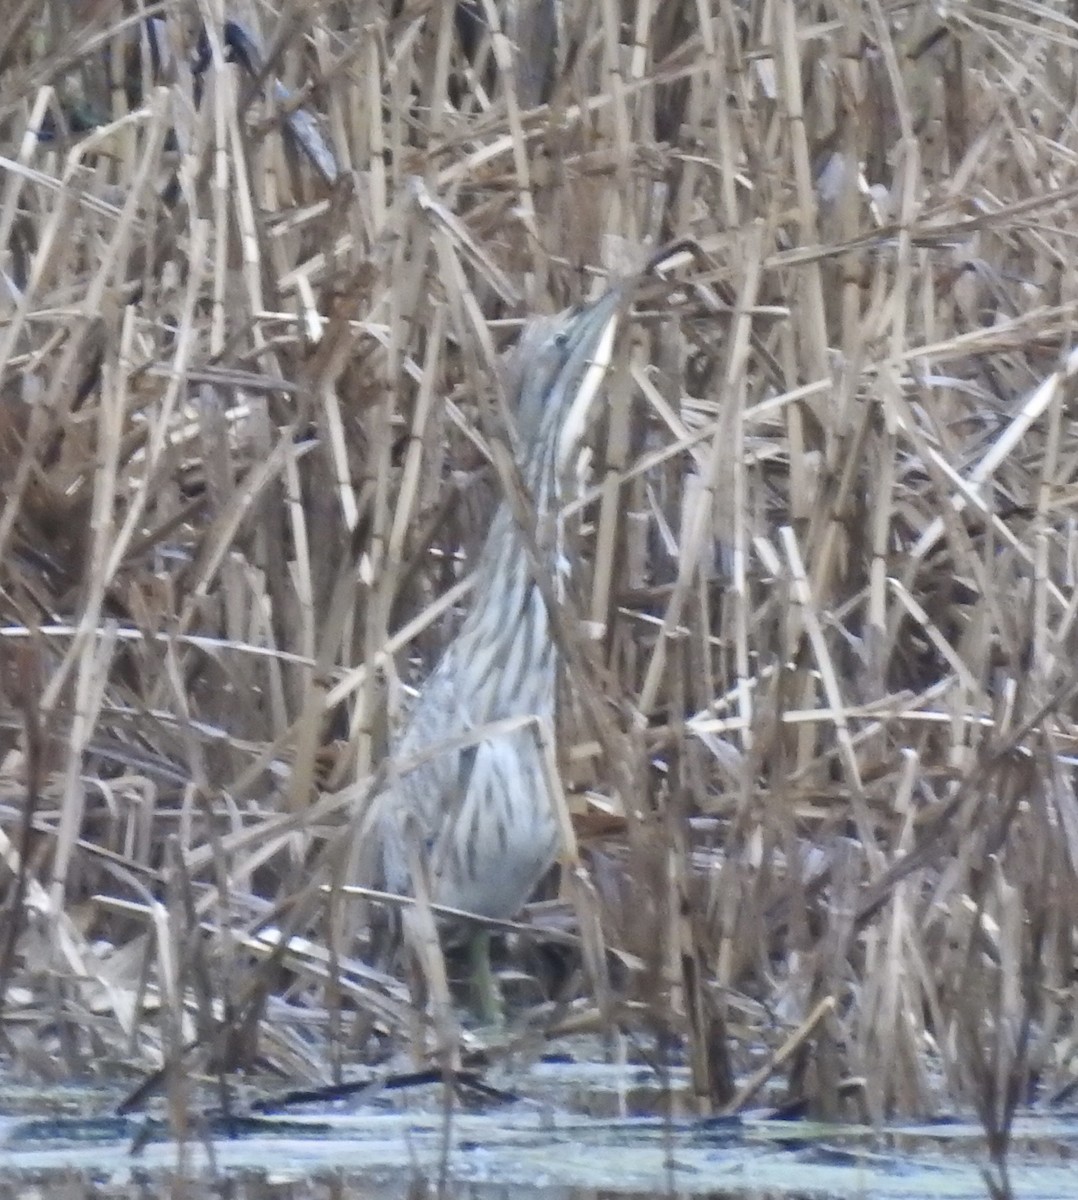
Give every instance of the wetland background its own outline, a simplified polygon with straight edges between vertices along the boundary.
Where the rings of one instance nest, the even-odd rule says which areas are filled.
[[[686,1070],[685,1111],[716,1114],[754,1103],[865,1121],[974,1108],[999,1153],[1016,1106],[1067,1104],[1075,1086],[1078,673],[1073,211],[1078,192],[1078,27],[1068,4],[846,2],[622,0],[474,4],[13,0],[0,47],[0,827],[5,892],[0,961],[6,1069],[25,1078],[154,1077],[178,1113],[215,1076],[320,1082],[353,1072],[526,1060],[597,1032],[606,1053]],[[370,935],[386,901],[342,886],[361,876],[387,733],[456,626],[473,553],[497,497],[499,360],[526,315],[574,303],[678,244],[620,338],[566,547],[583,565],[555,623],[569,663],[555,745],[575,842],[499,958],[512,1015],[503,1031],[470,1029],[444,997],[438,947],[409,964],[374,955]]]

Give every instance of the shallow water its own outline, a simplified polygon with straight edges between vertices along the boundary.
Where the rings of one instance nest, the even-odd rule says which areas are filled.
[[[525,1200],[646,1195],[721,1196],[735,1200],[866,1197],[907,1200],[935,1197],[957,1200],[985,1196],[983,1138],[975,1122],[896,1124],[883,1130],[748,1118],[733,1122],[664,1121],[642,1116],[595,1117],[591,1112],[631,1113],[635,1101],[654,1103],[656,1081],[638,1068],[599,1068],[576,1064],[538,1064],[527,1073],[526,1099],[491,1110],[443,1112],[440,1086],[357,1104],[309,1107],[246,1129],[242,1136],[178,1145],[161,1137],[133,1150],[144,1119],[109,1120],[117,1095],[77,1089],[0,1089],[0,1104],[10,1115],[0,1117],[0,1196],[61,1200],[228,1196],[241,1200],[312,1200],[323,1197],[517,1197]],[[1067,1200],[1078,1195],[1078,1113],[1030,1114],[1017,1121],[1011,1167],[1014,1192],[1025,1200]]]

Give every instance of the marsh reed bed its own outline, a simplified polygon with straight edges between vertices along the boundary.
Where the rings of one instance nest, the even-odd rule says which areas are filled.
[[[94,1070],[172,1067],[172,1079],[250,1067],[314,1081],[362,1064],[470,1062],[587,1029],[690,1064],[698,1108],[719,1111],[786,1095],[824,1114],[874,1118],[974,1104],[1000,1132],[1016,1103],[1066,1101],[1076,1078],[1078,648],[1073,213],[1078,197],[1078,27],[1067,5],[885,3],[881,0],[572,0],[537,3],[14,0],[0,45],[0,835],[5,895],[0,951],[4,1046],[10,1065],[54,1077]],[[504,439],[498,372],[524,317],[579,302],[677,244],[617,342],[591,458],[565,526],[581,570],[553,621],[568,663],[555,746],[575,843],[503,958],[512,1017],[495,1035],[461,1021],[434,941],[404,965],[370,936],[392,904],[372,892],[370,798],[386,781],[385,741],[460,618],[474,553],[500,491],[490,454]]]

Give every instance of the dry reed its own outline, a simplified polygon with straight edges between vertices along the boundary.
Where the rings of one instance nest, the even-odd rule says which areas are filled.
[[[482,1040],[457,1028],[433,923],[422,977],[403,982],[371,959],[367,920],[388,901],[342,889],[371,850],[364,818],[391,724],[456,624],[474,551],[498,492],[499,357],[525,315],[576,301],[677,238],[691,239],[620,341],[573,546],[584,567],[554,626],[570,664],[555,759],[581,849],[563,876],[574,932],[537,934],[588,966],[518,1018],[551,1033],[598,1025],[684,1043],[700,1108],[745,1105],[775,1079],[823,1113],[873,1117],[975,1101],[1000,1131],[1018,1101],[1070,1094],[1076,1062],[1078,608],[1073,423],[1075,293],[1067,212],[1078,196],[1078,28],[1066,5],[977,1],[948,7],[869,0],[564,0],[555,42],[536,33],[541,4],[481,2],[462,24],[449,4],[188,0],[41,0],[13,5],[0,54],[0,615],[4,1030],[11,1055],[31,1071],[186,1061],[223,1068],[260,1061],[299,1078],[394,1051],[460,1056]],[[249,31],[260,60],[248,63],[225,17]]]

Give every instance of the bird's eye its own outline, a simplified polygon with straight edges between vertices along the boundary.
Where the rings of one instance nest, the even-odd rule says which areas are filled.
[[[564,329],[556,333],[554,339],[554,344],[557,349],[564,349],[569,345],[570,337],[569,331]]]

